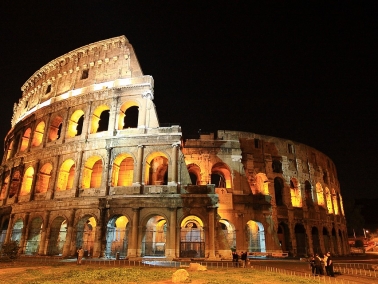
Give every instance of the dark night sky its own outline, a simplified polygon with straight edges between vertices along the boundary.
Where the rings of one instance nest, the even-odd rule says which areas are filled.
[[[155,82],[155,103],[161,123],[179,122],[186,137],[196,134],[198,130],[209,131],[224,129],[245,131],[291,139],[312,146],[329,156],[336,164],[343,197],[378,197],[376,178],[378,171],[377,152],[377,133],[378,103],[374,97],[377,93],[378,40],[377,7],[368,2],[324,1],[273,2],[269,1],[126,1],[106,0],[78,1],[0,1],[1,43],[0,85],[2,94],[0,137],[4,138],[10,127],[13,105],[21,96],[21,86],[36,71],[51,60],[81,46],[112,37],[125,35],[133,46],[145,75],[153,75]]]

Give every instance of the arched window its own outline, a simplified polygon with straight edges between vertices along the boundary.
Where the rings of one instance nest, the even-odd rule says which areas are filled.
[[[34,174],[34,169],[33,167],[29,167],[25,172],[24,176],[23,177],[21,189],[20,193],[21,197],[23,195],[31,194],[30,193],[32,186]]]
[[[67,133],[67,137],[70,138],[77,136],[80,136],[82,133],[83,124],[84,120],[84,111],[80,110],[76,110],[72,115],[68,124]]]
[[[190,177],[191,181],[193,185],[200,185],[201,183],[201,170],[199,166],[193,163],[194,164],[189,164],[187,167]]]
[[[261,173],[258,173],[255,178],[255,183],[253,187],[254,188],[253,193],[254,194],[270,195],[269,194],[269,189],[268,184],[269,186],[269,181],[265,174]]]
[[[57,140],[60,138],[62,125],[63,119],[61,116],[56,116],[51,122],[50,124],[48,136],[48,140],[49,142]]]
[[[2,200],[6,198],[6,195],[9,183],[10,178],[10,174],[8,170],[7,172],[4,173],[3,177],[3,181],[0,194],[0,200]]]
[[[36,193],[42,193],[47,191],[48,190],[49,182],[51,177],[52,165],[49,163],[47,163],[43,165],[39,172],[36,183],[35,190]]]
[[[12,157],[13,148],[13,144],[14,144],[13,140],[9,142],[9,144],[7,152],[7,158],[6,158],[7,160]]]
[[[299,182],[294,178],[293,177],[290,181],[290,189],[292,206],[295,207],[302,207],[302,196]]]
[[[57,186],[56,190],[59,191],[69,190],[72,189],[74,179],[75,171],[75,162],[71,159],[67,159],[69,160],[64,161],[60,169],[58,177]]]
[[[327,186],[325,189],[325,192],[327,204],[328,213],[333,213],[332,199],[330,191]]]
[[[24,133],[22,137],[22,140],[20,148],[20,152],[22,152],[26,150],[28,148],[29,144],[30,136],[31,132],[31,128],[28,128]]]
[[[9,195],[9,198],[15,197],[17,193],[20,185],[21,176],[20,171],[16,170],[13,174],[10,187],[8,197]]]
[[[272,168],[274,173],[282,173],[282,165],[281,161],[274,159],[272,162]]]
[[[334,214],[339,215],[339,211],[338,200],[336,193],[334,189],[332,189],[332,200],[334,212]]]
[[[83,172],[82,184],[82,188],[86,189],[89,188],[98,188],[101,186],[102,172],[103,164],[102,166],[102,161],[101,157],[97,156],[93,156],[88,159],[85,164]]]
[[[274,180],[275,199],[277,207],[278,206],[282,206],[284,205],[283,198],[284,183],[283,179],[276,177]]]
[[[42,142],[45,129],[45,125],[44,121],[41,121],[37,126],[35,130],[33,135],[32,146],[35,147],[39,146]]]
[[[150,185],[167,185],[168,183],[168,160],[165,154],[161,152],[157,152],[153,153],[148,157],[146,161],[145,174],[145,184]]]
[[[100,105],[102,106],[97,107],[92,116],[90,132],[91,134],[108,130],[109,118],[109,112],[110,108],[109,107],[105,105]]]
[[[134,128],[138,127],[138,120],[139,110],[138,105],[136,102],[130,101],[125,103],[121,106],[120,111],[118,117],[118,130],[120,130],[128,128]]]
[[[305,183],[305,197],[307,206],[309,206],[313,204],[312,187],[309,181],[306,180]]]
[[[227,165],[223,163],[218,163],[214,164],[211,170],[211,184],[215,184],[215,187],[222,188],[231,188],[231,174],[229,169]]]
[[[316,186],[317,202],[319,206],[325,206],[324,198],[324,194],[322,186],[320,183],[317,183]]]
[[[131,186],[133,181],[134,167],[134,161],[132,157],[126,154],[120,154],[122,155],[118,155],[113,164],[112,181],[112,186]]]

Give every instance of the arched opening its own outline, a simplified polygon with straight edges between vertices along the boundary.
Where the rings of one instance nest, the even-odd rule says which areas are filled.
[[[313,248],[313,252],[318,254],[320,255],[322,254],[321,247],[320,243],[319,232],[317,227],[312,227],[311,233],[312,233]]]
[[[37,254],[39,250],[42,228],[43,223],[42,218],[38,217],[36,217],[31,221],[29,229],[26,243],[25,248],[25,254],[28,255],[35,255]]]
[[[338,254],[339,251],[338,246],[336,235],[336,231],[335,228],[332,228],[332,236],[333,252],[337,254]]]
[[[48,244],[47,253],[49,255],[62,255],[63,253],[63,248],[66,240],[67,230],[67,224],[66,220],[62,217],[58,217],[54,219],[54,220],[51,224],[50,232],[50,236]]]
[[[297,179],[293,178],[290,181],[290,189],[292,206],[295,207],[302,207],[302,196],[301,192],[300,185]]]
[[[307,237],[306,236],[306,232],[304,226],[301,224],[296,224],[295,227],[295,234],[297,246],[296,248],[297,254],[295,255],[300,256],[306,256],[307,254],[307,248],[306,241]]]
[[[325,252],[331,251],[330,242],[330,236],[328,232],[327,228],[323,227],[323,236],[324,244]]]
[[[20,194],[21,196],[30,194],[31,189],[32,187],[34,175],[34,169],[33,167],[29,167],[25,172],[22,182],[22,184]]]
[[[3,179],[0,195],[0,200],[4,200],[6,197],[8,187],[10,178],[10,174],[9,171],[8,171],[3,174]]]
[[[269,186],[269,181],[265,174],[261,173],[258,173],[255,178],[255,183],[252,188],[252,193],[255,194],[269,195],[269,189],[268,184]]]
[[[185,218],[181,223],[180,240],[180,257],[187,258],[200,258],[205,256],[205,237],[203,227],[203,223],[201,219],[194,215],[190,215]]]
[[[165,218],[161,216],[157,215],[150,218],[147,222],[143,236],[142,243],[142,256],[165,256],[166,237],[167,231],[167,224]]]
[[[339,211],[338,200],[336,193],[334,189],[332,189],[332,199],[334,214],[339,215]]]
[[[87,216],[82,218],[81,218],[77,225],[76,246],[77,248],[82,247],[84,250],[84,256],[93,256],[94,243],[97,223],[94,217],[91,217]]]
[[[324,197],[323,189],[321,184],[319,183],[317,183],[316,186],[317,202],[319,206],[323,206],[323,207],[325,206]]]
[[[83,171],[82,184],[82,188],[84,189],[93,188],[97,188],[101,187],[102,173],[103,165],[101,157],[97,156],[93,156],[88,159],[85,164]]]
[[[107,225],[106,240],[106,249],[105,254],[107,258],[116,258],[118,252],[120,258],[126,258],[127,254],[128,246],[129,225],[129,221],[127,217],[123,216],[115,216],[109,220]]]
[[[60,116],[55,116],[55,118],[51,121],[48,134],[48,140],[49,142],[57,140],[60,138],[62,126],[63,118]]]
[[[14,224],[12,231],[11,240],[14,241],[20,241],[22,236],[22,231],[24,226],[23,221],[22,219],[18,219]]]
[[[275,158],[272,162],[272,169],[274,173],[282,173],[282,165],[281,161],[280,161],[276,159]]]
[[[312,187],[309,181],[306,180],[305,183],[305,195],[306,205],[309,207],[313,206],[313,202]]]
[[[14,153],[13,147],[14,141],[10,141],[9,144],[7,151],[7,158],[6,158],[7,160],[13,157]]]
[[[274,187],[275,197],[276,205],[278,206],[282,206],[284,205],[283,198],[284,183],[283,179],[276,177],[274,180]]]
[[[35,192],[38,193],[43,193],[47,191],[48,189],[51,176],[52,166],[50,163],[45,163],[41,168],[38,175],[35,188]]]
[[[109,119],[109,114],[110,108],[106,105],[100,105],[102,106],[97,107],[93,113],[91,123],[90,134],[91,132],[91,134],[109,130],[108,129]]]
[[[30,137],[31,133],[31,128],[28,128],[24,133],[22,137],[22,140],[20,148],[20,152],[23,152],[28,148],[29,144]]]
[[[236,250],[236,233],[234,225],[232,224],[227,220],[221,219],[219,222],[221,226],[221,228],[230,249],[234,251]]]
[[[137,103],[132,101],[128,101],[121,106],[120,111],[118,117],[118,130],[120,130],[128,128],[134,128],[138,127],[139,108]]]
[[[220,188],[231,188],[231,174],[229,169],[227,165],[223,163],[218,163],[214,164],[211,170],[211,184],[215,184],[215,187]]]
[[[278,229],[277,234],[280,245],[283,252],[286,252],[290,250],[291,244],[290,240],[289,229],[287,224],[283,222],[282,222],[278,225]]]
[[[326,200],[327,204],[327,209],[329,214],[332,214],[333,212],[332,200],[330,191],[327,186],[325,189]]]
[[[113,187],[116,186],[131,186],[133,182],[134,168],[134,161],[132,157],[130,155],[126,154],[119,154],[115,159],[113,163],[112,178],[112,179],[111,183]]]
[[[264,227],[262,223],[253,221],[254,220],[249,220],[246,225],[246,229],[248,244],[248,251],[251,252],[266,252],[265,236]]]
[[[33,136],[32,145],[33,147],[37,147],[37,146],[41,145],[42,141],[43,141],[43,137],[45,129],[45,122],[43,121],[41,121],[37,126],[34,132]]]
[[[72,115],[68,123],[67,132],[67,137],[70,138],[77,136],[80,136],[82,133],[84,118],[84,111],[80,110],[76,110]]]
[[[160,152],[155,152],[148,157],[146,161],[145,174],[145,184],[150,185],[167,185],[168,183],[168,160],[165,154],[164,154]]]
[[[3,243],[4,243],[8,227],[9,223],[9,221],[7,218],[3,223],[1,228],[0,237],[0,246],[1,248]]]
[[[342,215],[344,216],[345,215],[344,212],[343,203],[341,194],[338,193],[337,195],[338,197],[340,208],[339,206]]]
[[[74,178],[75,172],[75,162],[71,159],[67,159],[69,160],[64,161],[61,167],[59,172],[56,190],[59,191],[69,190],[72,189],[73,185]]]
[[[13,174],[9,191],[9,198],[11,198],[17,195],[18,190],[20,186],[20,184],[21,176],[20,171],[16,170]]]
[[[200,185],[201,183],[201,170],[199,166],[193,163],[188,165],[187,166],[187,167],[191,181],[193,185]]]

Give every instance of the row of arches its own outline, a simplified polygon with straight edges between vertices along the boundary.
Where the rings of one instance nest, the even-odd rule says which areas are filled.
[[[6,155],[6,159],[12,158],[17,152],[26,152],[28,149],[38,147],[42,144],[46,135],[47,142],[52,142],[61,139],[63,129],[66,129],[65,137],[68,139],[82,135],[85,122],[85,110],[79,109],[73,112],[66,122],[66,127],[64,127],[64,114],[55,114],[50,120],[48,127],[46,132],[46,122],[48,119],[43,119],[35,126],[34,130],[30,127],[10,140],[6,142],[7,148]],[[139,103],[135,101],[128,101],[121,106],[118,112],[116,129],[120,130],[128,128],[134,128],[138,127],[139,107]],[[93,112],[90,118],[90,123],[88,131],[88,134],[93,134],[109,130],[110,107],[104,104],[97,107]]]

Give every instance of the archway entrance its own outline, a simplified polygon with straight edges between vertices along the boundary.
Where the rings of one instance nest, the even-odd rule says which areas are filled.
[[[186,217],[181,223],[180,242],[180,257],[187,258],[200,258],[205,256],[205,240],[203,228],[203,223],[201,219],[194,215]]]
[[[107,225],[106,240],[106,249],[105,254],[107,258],[116,258],[118,252],[120,258],[125,258],[127,255],[128,243],[129,221],[126,216],[116,216],[109,220]]]
[[[13,227],[11,240],[14,241],[20,241],[22,236],[23,225],[23,221],[20,219],[18,219],[15,223]]]
[[[167,231],[167,226],[165,218],[162,216],[157,215],[150,218],[146,225],[144,234],[142,242],[142,256],[165,256],[166,235]]]
[[[330,238],[327,228],[323,227],[323,237],[324,243],[325,253],[329,251],[330,251]]]
[[[77,226],[76,245],[78,247],[82,247],[84,250],[84,256],[92,256],[93,252],[95,236],[96,220],[92,217],[86,216],[88,217],[84,217],[78,222]]]
[[[318,253],[320,256],[321,252],[321,248],[320,243],[319,232],[317,228],[318,227],[313,227],[312,230],[312,235],[313,249],[313,253]]]
[[[25,248],[25,254],[32,255],[34,255],[38,253],[41,236],[42,226],[42,219],[39,217],[35,218],[34,218],[30,224],[28,237],[27,240]]]
[[[1,248],[3,243],[4,243],[7,231],[8,225],[8,220],[4,221],[4,222],[1,229],[0,240],[0,248]]]
[[[236,250],[236,236],[235,227],[228,221],[223,219],[219,221],[223,233],[230,249],[234,251]]]
[[[304,226],[301,224],[296,224],[295,227],[295,234],[297,246],[296,248],[297,252],[297,256],[305,256],[307,253],[306,238],[306,234]]]
[[[67,224],[66,220],[62,217],[58,217],[56,218],[55,218],[51,225],[50,238],[48,243],[47,254],[48,255],[62,255],[63,253],[63,248],[66,240],[67,230]]]
[[[247,236],[248,244],[248,251],[251,252],[266,252],[265,237],[264,229],[263,225],[259,222],[256,222],[251,220],[247,222],[246,227]]]
[[[278,228],[277,235],[282,251],[285,252],[290,251],[291,245],[289,233],[289,229],[286,223],[282,222],[278,225]]]

